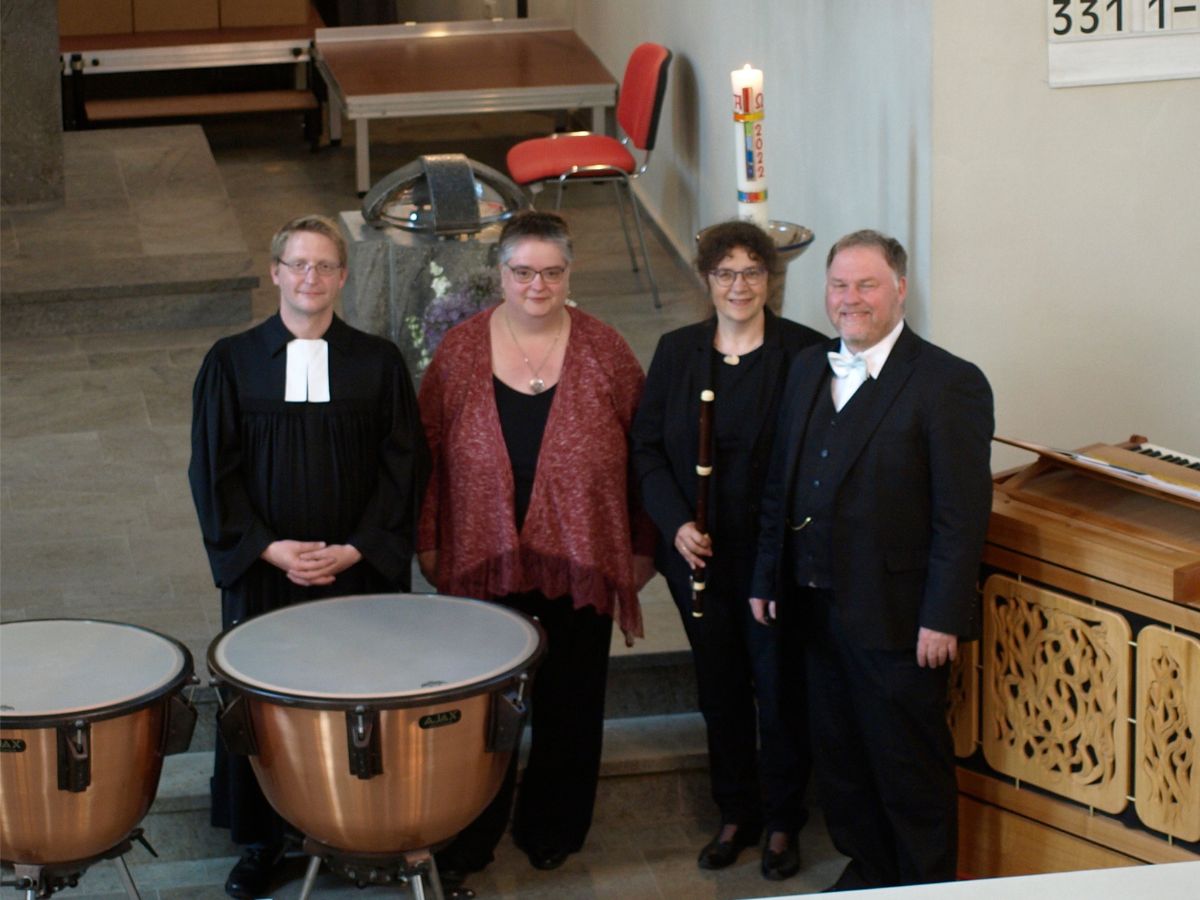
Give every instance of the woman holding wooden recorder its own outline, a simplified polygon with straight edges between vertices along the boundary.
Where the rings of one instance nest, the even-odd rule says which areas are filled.
[[[802,799],[810,765],[802,695],[783,697],[783,687],[796,679],[781,677],[778,632],[753,621],[747,600],[757,538],[759,505],[775,435],[775,420],[789,365],[803,347],[824,340],[818,332],[774,315],[766,306],[770,280],[778,265],[775,243],[763,230],[748,222],[725,222],[702,232],[696,267],[706,283],[715,314],[704,321],[663,335],[656,350],[632,431],[634,465],[644,504],[660,533],[655,565],[667,580],[693,649],[700,707],[707,725],[712,793],[720,813],[720,828],[697,859],[700,868],[717,869],[734,864],[741,850],[756,844],[766,829],[761,868],[765,878],[781,881],[800,870],[796,836],[806,817]]]

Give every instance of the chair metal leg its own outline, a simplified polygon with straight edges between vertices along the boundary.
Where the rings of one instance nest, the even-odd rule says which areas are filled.
[[[617,204],[619,216],[622,227],[624,237],[631,262],[631,268],[633,272],[637,272],[639,268],[635,252],[630,237],[626,221],[626,215],[624,207],[624,202],[621,195],[621,181],[614,180],[612,183]],[[628,181],[624,181],[626,188],[628,190]]]
[[[656,281],[653,275],[638,209],[637,201],[633,194],[630,182],[626,180],[625,185],[628,192],[630,203],[633,209],[634,218],[642,254],[645,265],[645,271],[651,286],[654,307],[659,310],[662,306]]]
[[[650,283],[654,307],[658,310],[662,308],[658,286],[653,274],[636,199],[633,194],[631,181],[627,178],[612,179],[618,208],[618,212],[633,272],[639,272],[638,259],[629,234],[621,188],[623,183],[630,204],[643,260],[645,273]],[[561,210],[565,179],[559,179],[557,183],[555,210]]]

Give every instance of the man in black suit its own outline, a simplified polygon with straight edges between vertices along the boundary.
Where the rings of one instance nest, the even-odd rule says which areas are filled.
[[[976,584],[991,503],[990,452],[994,410],[989,385],[978,368],[921,339],[904,324],[907,255],[898,241],[873,231],[859,231],[838,240],[827,257],[826,310],[841,339],[804,350],[790,370],[766,492],[750,604],[760,622],[773,618],[775,602],[797,605],[805,618],[804,642],[814,760],[829,831],[836,847],[851,860],[834,889],[954,880],[957,860],[957,794],[952,744],[945,717],[947,674],[961,641],[979,637],[979,607]]]

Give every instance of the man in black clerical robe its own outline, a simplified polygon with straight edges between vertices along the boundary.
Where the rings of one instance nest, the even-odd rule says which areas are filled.
[[[428,456],[411,380],[400,352],[390,341],[355,330],[334,315],[334,306],[346,278],[346,245],[333,221],[308,215],[288,223],[273,238],[271,276],[280,293],[280,311],[253,329],[218,341],[205,358],[195,384],[189,479],[215,584],[221,589],[223,630],[272,609],[317,598],[410,589],[416,515],[428,470]],[[212,788],[212,821],[246,849],[225,885],[233,897],[264,897],[284,845],[283,823],[262,795],[247,758],[229,753],[218,738]]]

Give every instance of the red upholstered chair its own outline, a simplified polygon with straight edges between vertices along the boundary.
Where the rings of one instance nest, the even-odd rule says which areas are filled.
[[[654,43],[643,43],[634,49],[626,66],[616,109],[616,118],[624,137],[619,139],[587,132],[565,133],[524,141],[511,148],[507,155],[507,167],[513,179],[536,194],[550,180],[558,183],[556,209],[561,206],[563,187],[567,180],[575,178],[613,183],[633,271],[638,271],[638,263],[626,225],[621,190],[623,186],[630,202],[647,275],[651,285],[655,307],[661,307],[657,286],[652,274],[636,200],[632,194],[631,181],[646,171],[655,139],[666,86],[667,70],[673,53]],[[635,161],[629,145],[642,152],[641,162]]]

